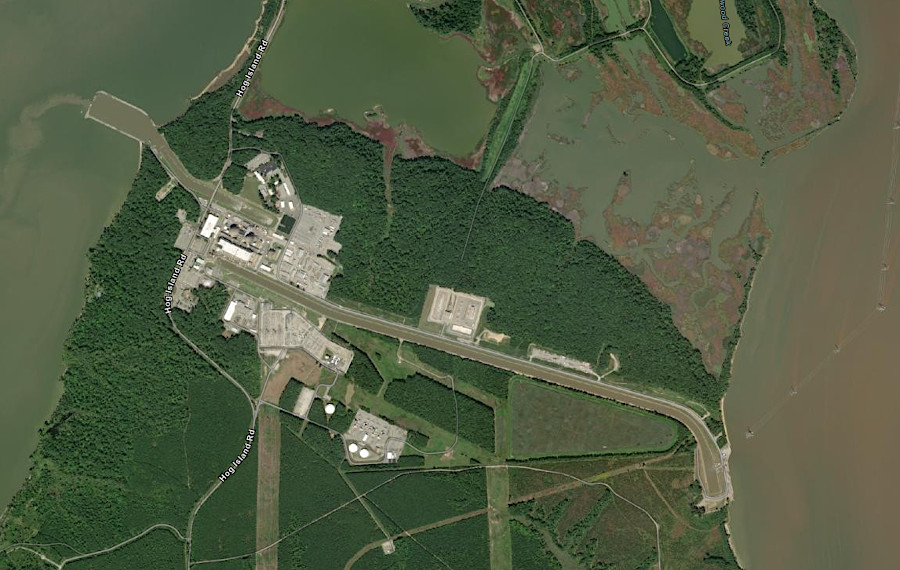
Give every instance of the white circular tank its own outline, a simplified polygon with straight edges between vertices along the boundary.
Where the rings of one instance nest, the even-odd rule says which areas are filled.
[[[369,458],[370,451],[364,448],[359,451],[359,456],[363,459]]]
[[[335,405],[331,403],[329,403],[325,405],[325,414],[330,415],[334,413],[336,409]]]
[[[359,449],[358,445],[354,443],[350,443],[348,447],[350,453],[357,453],[357,452]]]

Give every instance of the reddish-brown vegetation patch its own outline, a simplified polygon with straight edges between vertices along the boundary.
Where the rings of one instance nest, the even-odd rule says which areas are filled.
[[[736,91],[724,83],[721,87],[709,93],[708,99],[723,115],[735,124],[742,126],[746,125],[747,111],[746,105],[740,102],[740,96]]]
[[[815,28],[811,9],[807,0],[778,0],[784,14],[786,31],[785,43],[788,56],[788,66],[770,65],[766,79],[752,83],[765,94],[761,120],[762,133],[772,142],[783,142],[823,126],[842,113],[855,89],[855,82],[843,53],[836,64],[841,83],[840,96],[832,92],[831,70],[824,70],[817,49],[806,49],[806,43],[816,41]]]
[[[682,87],[667,71],[663,69],[655,58],[645,54],[641,57],[645,67],[658,81],[658,91],[663,99],[666,107],[668,116],[694,129],[704,137],[707,143],[707,148],[711,154],[725,158],[735,157],[738,153],[748,157],[755,157],[759,155],[759,149],[756,142],[750,133],[733,129],[724,124],[708,110],[701,105],[692,94]]]
[[[584,42],[582,26],[585,18],[580,0],[524,0],[525,8],[532,20],[536,25],[547,50],[561,53],[569,47],[579,45]]]
[[[623,59],[619,62],[613,61],[610,57],[599,60],[589,55],[591,63],[600,70],[601,82],[601,88],[592,95],[592,109],[602,102],[608,102],[614,104],[622,113],[633,113],[640,110],[661,117],[665,112],[659,100],[654,94],[649,84]]]
[[[265,117],[274,116],[301,115],[300,111],[284,105],[280,102],[263,91],[260,86],[260,74],[257,72],[257,80],[252,82],[251,85],[245,93],[239,105],[238,110],[243,118],[250,120],[254,120]]]
[[[641,278],[655,296],[672,307],[675,324],[701,353],[708,370],[716,374],[721,372],[727,353],[727,342],[740,318],[739,309],[744,299],[746,284],[771,233],[764,220],[761,200],[757,198],[750,213],[736,234],[722,241],[717,250],[719,261],[714,260],[713,232],[721,217],[730,210],[733,196],[729,194],[703,219],[706,207],[702,198],[696,191],[696,181],[692,171],[681,181],[670,188],[667,201],[659,203],[648,225],[619,215],[614,210],[631,191],[631,181],[627,173],[620,180],[615,197],[604,213],[611,240],[610,251],[627,267]]]
[[[510,69],[513,62],[506,62],[499,66],[491,68],[482,68],[479,74],[479,78],[482,84],[486,88],[489,99],[493,102],[498,102],[508,90],[510,74]]]
[[[517,51],[519,46],[524,40],[522,33],[525,25],[517,15],[493,0],[484,0],[483,25],[484,34],[480,35],[477,44],[485,60],[493,64],[502,60],[505,55]]]

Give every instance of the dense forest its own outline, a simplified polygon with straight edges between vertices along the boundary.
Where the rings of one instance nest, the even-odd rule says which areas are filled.
[[[346,378],[356,386],[372,394],[377,394],[383,384],[383,380],[374,364],[366,353],[360,349],[356,349],[353,359],[347,373]]]
[[[232,162],[224,172],[222,182],[225,189],[235,194],[240,194],[245,178],[249,171],[242,165],[238,163]]]
[[[408,378],[391,380],[385,395],[385,399],[401,408],[418,416],[452,434],[457,432],[457,405],[458,407],[458,435],[492,453],[494,449],[494,414],[491,408],[459,392],[453,391],[448,387],[420,374],[416,374]]]
[[[503,400],[507,397],[509,381],[512,373],[477,362],[459,357],[437,350],[428,347],[417,345],[414,350],[420,361],[442,372],[452,375],[456,380],[465,382],[477,387],[486,392]]]
[[[821,62],[824,70],[830,75],[832,83],[832,91],[839,96],[841,89],[840,78],[836,65],[839,54],[843,51],[853,76],[855,77],[857,72],[855,51],[848,38],[843,32],[838,24],[829,14],[819,7],[815,0],[809,0],[809,5],[812,11],[816,34],[817,45]]]
[[[637,277],[591,242],[577,240],[570,222],[534,199],[503,187],[487,191],[479,206],[464,259],[460,259],[482,185],[479,174],[439,158],[395,159],[392,166],[391,214],[388,218],[379,145],[341,125],[318,128],[298,118],[270,118],[253,122],[244,128],[264,131],[267,145],[280,151],[294,178],[305,181],[305,202],[344,216],[337,239],[344,245],[337,259],[342,269],[329,294],[338,300],[358,302],[412,318],[419,317],[429,284],[435,283],[488,297],[496,304],[486,315],[486,327],[511,335],[513,346],[523,350],[530,342],[592,362],[607,363],[608,351],[616,352],[622,363],[621,372],[628,380],[673,389],[715,408],[726,386],[705,371],[698,351],[676,330],[669,307],[655,298]]]
[[[759,22],[756,15],[757,5],[756,0],[735,0],[736,9],[741,22],[743,23],[747,31],[748,35],[759,37]]]
[[[220,285],[212,289],[198,289],[195,293],[199,301],[189,314],[180,310],[173,311],[173,317],[181,332],[190,339],[211,358],[222,366],[253,396],[257,396],[261,388],[261,366],[256,350],[256,339],[248,333],[232,334],[228,337],[223,336],[223,326],[220,318],[224,311],[230,296],[229,291]],[[228,363],[227,367],[220,363]]]
[[[199,215],[198,207],[189,194],[177,188],[160,204],[153,195],[169,178],[151,153],[145,150],[140,171],[122,208],[89,254],[91,268],[86,284],[86,305],[72,328],[64,351],[63,397],[42,431],[30,477],[14,498],[0,530],[0,546],[19,541],[46,543],[64,542],[84,552],[104,548],[163,521],[184,531],[188,515],[196,500],[234,456],[250,422],[250,408],[242,395],[175,335],[162,308],[162,293],[179,253],[171,245],[181,226],[175,211],[183,208],[191,218]],[[181,560],[182,544],[165,538],[161,536],[139,542],[123,554],[145,560],[164,559],[157,549],[171,543]],[[18,551],[0,557],[0,568],[46,568],[35,555]],[[241,370],[246,355],[230,350],[237,344],[217,354],[220,363],[232,370]],[[73,555],[70,551],[56,546],[45,551],[55,559]],[[193,323],[199,326],[217,326],[218,312],[211,323]],[[256,501],[251,497],[246,507],[252,509]]]
[[[443,35],[454,33],[460,33],[472,36],[480,24],[482,15],[482,0],[446,0],[434,6],[423,7],[410,4],[409,7],[413,14],[420,24]]]
[[[203,94],[190,105],[183,115],[160,128],[171,148],[176,153],[190,173],[200,179],[212,179],[219,175],[225,163],[228,153],[228,136],[231,112],[231,103],[235,95],[235,91],[241,80],[241,76],[236,75],[216,91]]]

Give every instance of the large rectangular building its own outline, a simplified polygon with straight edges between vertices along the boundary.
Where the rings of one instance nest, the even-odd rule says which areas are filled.
[[[229,241],[221,237],[218,241],[218,245],[223,252],[244,262],[249,262],[252,258],[253,252],[236,245]]]
[[[219,220],[219,218],[213,214],[209,214],[201,230],[200,235],[205,238],[209,239],[212,235],[215,230],[217,224]]]
[[[482,313],[487,301],[484,297],[458,292],[448,288],[435,287],[432,304],[427,313],[427,321],[433,323],[444,325],[445,330],[455,336],[472,339],[477,331]]]

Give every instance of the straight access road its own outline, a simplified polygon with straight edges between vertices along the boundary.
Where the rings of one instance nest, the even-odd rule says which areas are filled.
[[[686,426],[698,441],[695,454],[696,474],[702,486],[705,505],[712,507],[724,504],[732,494],[730,479],[727,468],[727,455],[720,450],[713,435],[698,413],[682,404],[571,372],[554,368],[472,344],[462,342],[352,309],[312,296],[289,285],[220,259],[218,266],[239,284],[248,284],[265,289],[287,303],[303,307],[336,321],[391,337],[432,348],[526,376],[655,412],[672,418]]]
[[[526,376],[659,413],[679,421],[689,429],[698,442],[695,455],[696,473],[703,489],[704,505],[713,507],[724,503],[732,496],[732,490],[727,465],[727,455],[720,450],[712,433],[697,412],[682,404],[571,372],[557,369],[475,345],[462,342],[345,307],[310,295],[267,276],[221,261],[219,266],[238,281],[255,285],[282,299],[287,303],[307,308],[333,320],[391,337],[426,346]],[[252,219],[271,215],[260,208],[251,207],[237,196],[224,196],[216,191],[216,181],[199,181],[189,173],[144,111],[101,90],[96,94],[86,116],[150,146],[170,175],[199,199],[207,202],[215,196],[217,201],[224,200],[222,205]],[[274,218],[258,221],[267,226],[274,225]]]

